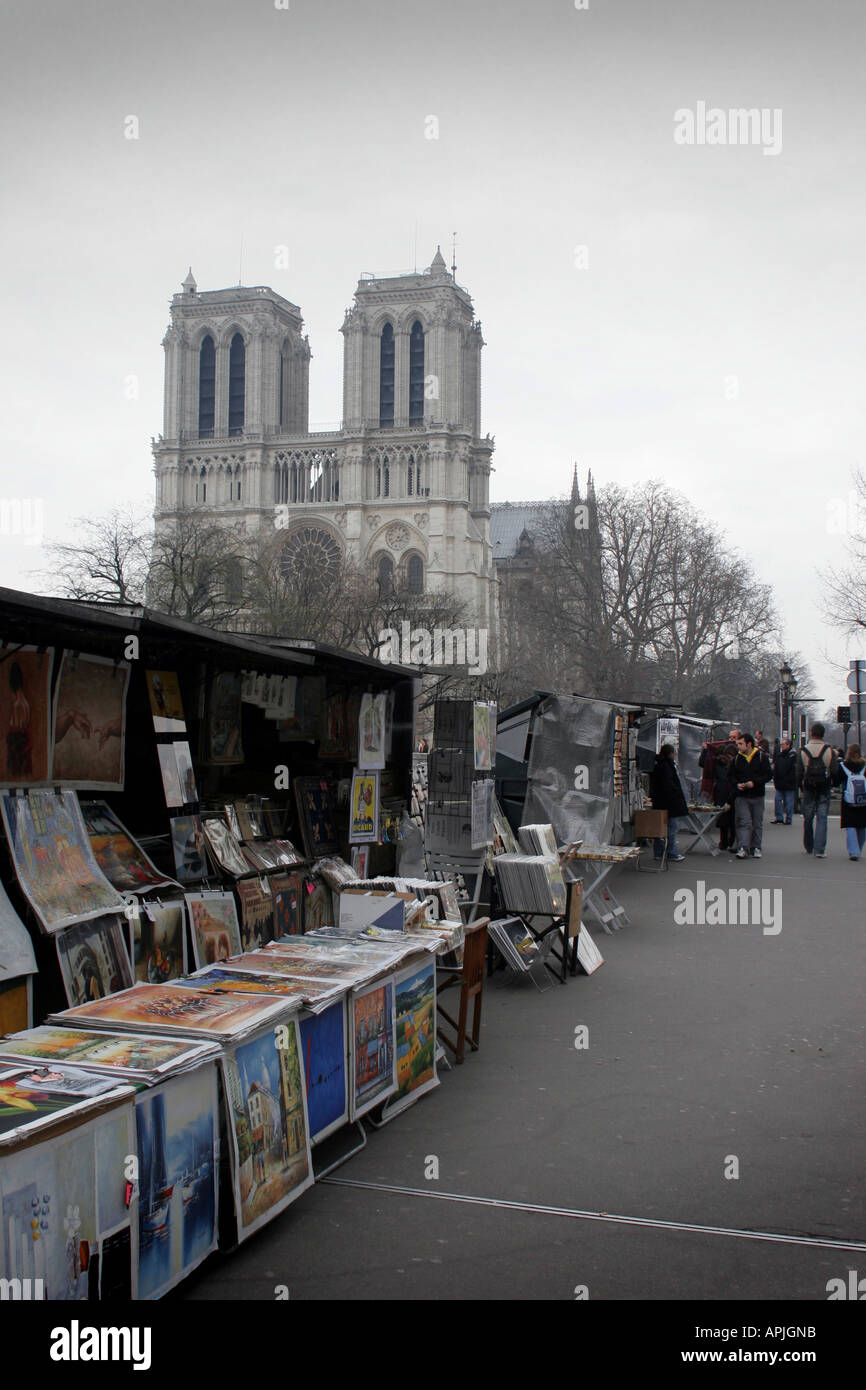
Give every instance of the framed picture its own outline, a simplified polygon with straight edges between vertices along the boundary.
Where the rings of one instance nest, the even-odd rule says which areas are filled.
[[[66,651],[62,657],[54,705],[52,782],[74,785],[79,789],[124,790],[125,711],[130,668],[127,663]]]
[[[376,843],[379,838],[379,772],[355,771],[352,780],[349,837],[350,843]]]

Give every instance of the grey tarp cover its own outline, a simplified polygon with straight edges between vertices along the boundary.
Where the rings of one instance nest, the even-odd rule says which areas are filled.
[[[22,976],[36,973],[37,969],[32,942],[27,930],[15,911],[1,883],[0,886],[0,983]]]
[[[679,750],[677,760],[677,768],[684,792],[689,802],[698,798],[702,772],[698,761],[703,743],[710,738],[712,731],[711,725],[707,723],[697,723],[684,717],[679,717]],[[644,717],[640,722],[638,738],[638,751],[639,765],[642,771],[650,771],[655,763],[658,717],[654,714]]]
[[[588,845],[610,844],[615,812],[613,789],[613,741],[617,705],[580,698],[549,696],[538,707],[534,722],[528,774],[528,785],[522,824],[551,823],[559,846],[581,838]],[[586,768],[586,777],[577,771]]]

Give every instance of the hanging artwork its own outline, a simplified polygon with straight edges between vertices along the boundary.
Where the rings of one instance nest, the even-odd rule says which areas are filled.
[[[396,1029],[397,1095],[389,1102],[389,1112],[402,1102],[414,1098],[439,1084],[435,1066],[436,1019],[435,960],[429,959],[421,965],[401,972],[394,978]]]
[[[51,717],[50,691],[54,649],[37,651],[34,647],[0,647],[0,785],[17,786],[45,784],[50,776]]]
[[[234,899],[231,893],[211,891],[187,894],[185,898],[190,916],[191,932],[196,967],[201,968],[240,953],[242,949],[240,931]]]
[[[171,809],[181,808],[185,803],[179,775],[177,761],[172,743],[166,743],[157,745],[157,750],[164,793],[167,807]]]
[[[279,1213],[314,1182],[304,1083],[301,1066],[298,1027],[295,1017],[289,1014],[284,1022],[226,1051],[222,1060],[230,1114],[229,1121],[238,1236],[240,1242]]]
[[[188,1075],[172,1078],[137,1096],[135,1111],[139,1176],[139,1299],[159,1298],[193,1270],[217,1247],[219,1121],[216,1066],[205,1063]]]
[[[202,881],[207,875],[207,866],[205,856],[203,827],[199,816],[171,818],[170,822],[173,852],[177,878],[181,884]]]
[[[496,718],[497,708],[495,704],[484,702],[475,702],[473,706],[473,726],[474,766],[476,771],[491,771],[495,763]]]
[[[316,878],[305,879],[304,904],[304,933],[314,931],[321,927],[334,925],[332,895],[326,883]]]
[[[125,709],[130,670],[129,665],[94,656],[67,652],[62,657],[54,705],[52,781],[59,783],[70,783],[81,789],[124,790]]]
[[[305,1086],[311,1141],[319,1142],[344,1124],[348,1117],[348,1102],[346,1061],[345,1000],[340,1000],[319,1015],[306,1015],[300,1019],[301,1044]]]
[[[21,888],[45,930],[52,933],[77,921],[115,911],[123,912],[125,905],[120,895],[103,875],[94,858],[75,792],[33,789],[27,796],[4,794],[0,799],[0,807],[14,866]]]
[[[377,695],[367,692],[362,697],[359,715],[357,767],[361,769],[383,769],[385,764],[387,693]]]
[[[240,672],[219,672],[212,677],[209,690],[203,756],[203,761],[208,764],[227,765],[243,764],[244,760],[241,733],[242,676]]]
[[[303,876],[298,874],[275,874],[270,877],[270,885],[274,903],[274,939],[277,940],[288,935],[300,935],[303,930],[302,895],[303,891]]]
[[[168,886],[171,882],[152,863],[105,801],[91,801],[81,800],[81,809],[95,858],[105,876],[120,892],[140,892]]]
[[[175,742],[172,746],[175,755],[179,780],[184,804],[190,804],[196,802],[198,798],[189,744],[185,741]]]
[[[350,843],[378,842],[379,837],[379,772],[369,772],[355,771],[352,780],[349,838]]]
[[[392,979],[352,993],[350,1000],[350,1035],[353,1081],[352,1118],[356,1119],[391,1094],[397,1087],[395,1064],[394,1009],[394,984]]]
[[[159,984],[184,976],[187,971],[184,900],[161,903],[146,900],[136,905],[129,918],[130,954],[135,982]]]
[[[68,1004],[72,1007],[106,997],[132,986],[133,979],[124,938],[126,918],[117,916],[109,916],[71,926],[56,935],[57,953]]]
[[[322,777],[302,777],[295,780],[294,787],[306,853],[310,859],[333,854],[339,851],[330,783]]]
[[[242,950],[246,952],[256,950],[274,939],[274,907],[273,898],[266,878],[253,877],[240,881],[237,886],[238,897],[240,902],[240,921]]]
[[[176,672],[158,671],[146,671],[146,679],[154,727],[156,734],[186,734],[186,726],[182,701]]]

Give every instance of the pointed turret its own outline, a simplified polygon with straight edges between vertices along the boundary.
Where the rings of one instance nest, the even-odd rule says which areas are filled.
[[[197,290],[197,285],[190,265],[187,276],[182,283],[182,288],[185,294],[190,295],[194,295]]]

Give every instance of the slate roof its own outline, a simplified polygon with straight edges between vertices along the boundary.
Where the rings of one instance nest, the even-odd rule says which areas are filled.
[[[550,506],[550,501],[537,502],[495,503],[491,505],[490,528],[490,537],[494,560],[513,558],[517,551],[519,539],[525,528],[534,538],[541,539],[539,534],[544,516]]]

